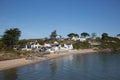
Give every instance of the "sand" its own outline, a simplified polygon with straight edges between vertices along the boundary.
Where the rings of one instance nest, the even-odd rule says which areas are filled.
[[[17,59],[12,60],[0,61],[0,71],[3,70],[4,70],[17,67],[23,66],[34,63],[39,62],[40,62],[51,59],[59,57],[68,55],[73,54],[81,54],[90,53],[97,52],[97,51],[90,49],[84,49],[82,50],[72,50],[65,52],[58,53],[54,54],[54,53],[46,55],[43,57],[37,57],[36,59],[32,60],[26,60],[25,58]]]

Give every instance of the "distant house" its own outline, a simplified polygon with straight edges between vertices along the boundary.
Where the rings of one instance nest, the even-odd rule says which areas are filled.
[[[73,49],[73,45],[71,44],[64,44],[64,48],[68,50],[72,50]]]
[[[82,42],[86,41],[86,38],[82,37],[80,37],[80,41]]]
[[[60,35],[58,35],[55,37],[57,40],[61,40],[62,39]]]
[[[74,36],[70,39],[74,41],[80,40],[79,37],[75,36]]]
[[[86,41],[86,38],[82,37],[78,38],[80,37],[74,36],[70,39],[74,41],[80,40],[82,42]]]
[[[44,47],[52,47],[51,44],[46,43],[45,42]]]
[[[44,46],[45,50],[46,48],[45,52],[47,52],[54,53],[54,52],[59,50],[59,46],[58,42],[54,42],[54,44],[45,43]]]
[[[40,49],[41,47],[41,45],[36,41],[34,42],[30,42],[25,45],[25,48],[22,48],[22,50],[27,50],[28,51],[34,49]]]
[[[46,48],[45,52],[53,53],[56,52],[64,51],[68,50],[72,50],[73,49],[73,45],[71,44],[63,44],[63,46],[60,46],[62,45],[57,42],[54,42],[54,44],[49,44],[45,43],[44,46],[45,50]]]

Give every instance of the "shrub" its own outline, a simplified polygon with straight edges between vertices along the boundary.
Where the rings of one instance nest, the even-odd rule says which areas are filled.
[[[76,41],[73,45],[74,48],[77,49],[86,49],[90,48],[90,44],[88,42],[84,42]]]

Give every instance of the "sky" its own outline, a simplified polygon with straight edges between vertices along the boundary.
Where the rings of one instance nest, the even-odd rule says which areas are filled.
[[[115,36],[118,34],[120,34],[120,0],[0,0],[0,35],[3,35],[6,29],[14,28],[18,28],[20,29],[22,33],[20,38],[22,39],[41,38],[49,37],[52,31],[56,30],[58,34],[62,36],[63,37],[67,37],[68,34],[71,33],[81,34],[82,32],[86,32],[90,34],[92,33],[96,33],[98,35],[96,36],[101,36],[102,33],[108,33],[109,36]]]

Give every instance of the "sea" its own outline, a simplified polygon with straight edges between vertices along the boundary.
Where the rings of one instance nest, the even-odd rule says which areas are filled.
[[[120,53],[87,53],[85,54],[72,54],[70,55],[57,58],[45,61],[32,64],[15,68],[10,69],[2,71],[0,71],[0,80],[120,80]]]

